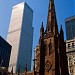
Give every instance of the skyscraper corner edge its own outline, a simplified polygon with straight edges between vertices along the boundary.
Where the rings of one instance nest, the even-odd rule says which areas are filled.
[[[25,6],[26,4],[28,8],[33,12],[32,8],[26,3],[28,2],[24,2]]]

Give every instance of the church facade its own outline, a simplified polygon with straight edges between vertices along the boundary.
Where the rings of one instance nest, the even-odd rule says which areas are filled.
[[[35,59],[34,57],[35,61],[35,65],[34,69],[35,67],[34,71],[35,69],[34,73],[36,73],[33,75],[69,75],[68,70],[68,66],[66,52],[66,45],[64,41],[64,35],[63,30],[61,25],[60,33],[59,31],[58,33],[58,29],[56,15],[54,3],[54,0],[50,0],[49,5],[48,12],[48,16],[47,21],[46,30],[44,30],[43,23],[42,21],[42,25],[40,29],[40,37],[38,46],[35,48]]]
[[[34,59],[34,69],[33,71],[29,73],[25,67],[25,70],[24,75],[69,75],[68,70],[68,65],[66,53],[66,43],[64,41],[64,35],[63,30],[61,25],[60,33],[59,31],[58,33],[58,29],[56,15],[54,3],[54,0],[50,0],[49,2],[48,15],[47,21],[46,30],[44,30],[43,23],[43,21],[40,29],[40,35],[39,42],[35,49],[34,56],[35,54]]]

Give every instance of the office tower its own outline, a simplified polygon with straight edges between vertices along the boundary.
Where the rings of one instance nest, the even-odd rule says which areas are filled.
[[[8,33],[7,40],[12,46],[11,56],[10,59],[9,70],[10,72],[13,66],[13,71],[14,73],[18,71],[18,67],[20,67],[20,71],[23,72],[26,64],[28,65],[28,70],[31,70],[31,63],[32,53],[32,49],[33,35],[33,29],[32,25],[33,17],[33,10],[29,7],[27,3],[23,2],[17,5],[13,6],[12,11],[12,13],[10,23],[9,29]]]
[[[66,39],[69,40],[74,38],[75,36],[75,16],[70,17],[65,19],[66,32]]]
[[[0,66],[3,67],[8,67],[9,65],[9,63],[11,51],[12,46],[5,40],[0,36]]]
[[[70,40],[66,40],[66,50],[68,62],[69,75],[75,75],[75,38],[74,38]]]

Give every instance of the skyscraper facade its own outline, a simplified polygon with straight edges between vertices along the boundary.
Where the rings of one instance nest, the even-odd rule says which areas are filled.
[[[13,71],[14,73],[17,72],[19,65],[20,67],[21,72],[25,71],[24,70],[25,65],[27,64],[28,66],[28,70],[31,70],[31,64],[32,50],[33,35],[33,29],[32,25],[33,17],[33,10],[29,7],[27,3],[23,2],[15,6],[13,6],[12,11],[12,13],[10,23],[9,29],[8,33],[7,40],[12,46],[12,48],[10,60],[9,66],[9,70],[10,72],[13,66]]]
[[[3,67],[8,67],[9,65],[9,63],[11,51],[12,46],[5,40],[0,36],[0,66]]]
[[[69,40],[74,38],[75,36],[75,16],[70,17],[65,19],[66,32],[66,39]]]

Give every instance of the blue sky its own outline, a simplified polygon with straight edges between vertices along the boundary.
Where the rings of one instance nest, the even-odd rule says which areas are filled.
[[[0,0],[0,36],[1,36],[6,39],[8,31],[8,29],[10,21],[11,14],[12,8],[12,6],[24,1],[27,2],[28,5],[32,8],[34,12],[33,23],[34,30],[33,45],[33,49],[37,44],[39,39],[40,29],[42,21],[44,22],[44,27],[46,27],[46,25],[47,17],[49,0]],[[55,5],[57,18],[58,24],[58,28],[60,28],[61,23],[63,26],[63,27],[65,38],[66,40],[65,29],[65,21],[64,23],[65,18],[75,15],[75,0],[55,0]]]

